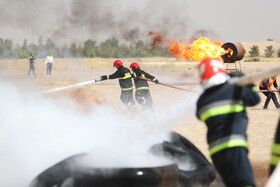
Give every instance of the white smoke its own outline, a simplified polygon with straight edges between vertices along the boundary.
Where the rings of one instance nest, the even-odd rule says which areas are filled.
[[[59,99],[53,99],[42,96],[22,96],[14,86],[6,82],[0,82],[1,91],[0,94],[0,135],[1,139],[0,144],[1,149],[0,166],[0,176],[1,174],[0,186],[18,187],[19,186],[28,186],[32,179],[41,172],[52,165],[70,156],[81,153],[90,153],[89,161],[89,165],[100,167],[126,167],[155,166],[170,163],[169,160],[151,155],[148,151],[151,146],[167,139],[167,135],[180,120],[185,119],[190,115],[193,115],[194,108],[195,94],[183,99],[181,97],[174,99],[174,104],[166,108],[158,108],[153,112],[149,111],[145,112],[120,111],[112,106],[102,105],[93,107],[89,113],[82,113],[77,109],[79,108],[75,102],[67,98]]]

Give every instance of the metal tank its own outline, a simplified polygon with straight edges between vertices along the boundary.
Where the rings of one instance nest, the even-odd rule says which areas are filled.
[[[245,50],[242,44],[237,42],[227,42],[229,43],[224,43],[222,46],[222,48],[226,50],[226,53],[223,55],[221,55],[222,60],[223,58],[224,63],[234,63],[243,59],[245,52]]]

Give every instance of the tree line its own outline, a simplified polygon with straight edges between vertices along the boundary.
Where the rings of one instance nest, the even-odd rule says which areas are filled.
[[[251,57],[258,57],[260,56],[260,52],[259,47],[260,46],[254,45],[250,48],[249,55]],[[264,52],[264,56],[268,58],[272,58],[274,55],[274,50],[272,44],[271,46],[267,46]],[[280,57],[280,48],[277,52],[277,57]]]
[[[117,38],[113,37],[106,40],[98,44],[95,40],[89,39],[82,43],[73,43],[69,45],[65,45],[61,47],[57,46],[49,37],[44,44],[42,37],[39,37],[38,44],[30,43],[25,39],[22,45],[16,44],[15,46],[12,39],[4,39],[0,38],[0,58],[17,58],[21,59],[29,57],[31,53],[35,54],[37,58],[43,58],[50,53],[56,57],[61,58],[91,58],[95,57],[112,58],[118,58],[141,57],[151,57],[156,56],[169,57],[173,56],[168,52],[168,47],[156,46],[149,46],[149,44],[141,40],[128,44],[121,44]]]
[[[51,52],[55,57],[60,58],[92,58],[96,57],[109,58],[119,58],[142,57],[152,57],[156,56],[167,57],[172,57],[168,50],[168,47],[158,46],[151,46],[147,43],[141,40],[128,44],[121,44],[117,38],[113,37],[106,40],[98,44],[95,40],[89,39],[82,43],[73,43],[69,45],[65,45],[61,47],[57,46],[49,37],[44,44],[42,37],[39,37],[38,44],[30,43],[25,39],[22,45],[16,44],[15,46],[12,39],[4,39],[0,38],[0,58],[16,58],[23,59],[28,57],[32,53],[36,54],[36,58],[44,58]],[[260,55],[259,46],[253,45],[249,52],[249,57],[259,57]],[[269,58],[273,57],[274,51],[273,46],[267,46],[264,53],[265,57]],[[280,57],[280,48],[277,53],[277,56]]]

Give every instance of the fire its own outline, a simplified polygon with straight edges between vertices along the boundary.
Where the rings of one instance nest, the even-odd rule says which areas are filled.
[[[102,103],[96,96],[92,95],[89,91],[82,89],[78,89],[74,92],[73,93],[72,97],[74,97],[80,105],[83,110],[86,111],[94,104],[95,105],[97,105]]]
[[[163,33],[159,32],[152,32],[152,30],[149,34],[150,36],[153,35],[155,36],[149,46],[162,45],[166,43],[167,43],[169,47],[169,51],[174,57],[179,58],[187,59],[191,58],[195,61],[199,61],[205,58],[205,57],[216,58],[221,58],[220,56],[224,54],[225,50],[221,47],[223,44],[219,39],[215,42],[211,42],[208,38],[204,37],[199,38],[195,40],[193,36],[189,41],[192,41],[192,43],[187,43],[186,41],[182,41],[180,42],[176,40],[171,40],[165,37]]]
[[[193,42],[192,44],[189,44],[187,50],[182,53],[183,55],[186,59],[191,58],[195,61],[199,61],[205,58],[206,57],[214,58],[218,58],[226,51],[221,47],[221,43],[222,42],[218,41],[215,43],[211,42],[208,38],[204,37],[201,37]]]

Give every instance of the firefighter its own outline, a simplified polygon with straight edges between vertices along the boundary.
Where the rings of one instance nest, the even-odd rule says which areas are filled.
[[[137,62],[133,62],[130,66],[133,72],[132,76],[134,79],[134,83],[136,88],[135,97],[136,101],[144,108],[142,109],[150,109],[153,107],[153,103],[151,95],[149,89],[149,85],[147,81],[147,80],[140,79],[141,77],[143,78],[147,78],[151,80],[157,84],[160,82],[153,76],[140,69],[140,68]]]
[[[255,186],[254,178],[250,162],[248,158],[248,148],[246,131],[248,123],[248,118],[245,110],[246,106],[254,106],[260,102],[260,98],[254,85],[240,86],[235,85],[228,82],[230,78],[225,69],[222,63],[219,59],[211,58],[206,58],[201,61],[198,67],[201,81],[200,82],[204,90],[204,91],[197,101],[197,106],[196,115],[201,121],[205,122],[208,128],[207,137],[207,141],[209,145],[209,150],[211,158],[217,170],[221,176],[226,186],[234,187],[249,186]]]
[[[263,109],[267,109],[269,103],[271,99],[271,97],[273,101],[276,108],[279,109],[280,107],[280,106],[277,100],[275,93],[271,92],[271,90],[272,84],[278,91],[279,89],[276,81],[277,77],[278,76],[273,76],[275,77],[271,77],[261,80],[259,84],[259,89],[262,90],[268,90],[268,92],[261,92],[267,97],[265,103],[265,105],[264,103]]]
[[[114,79],[118,78],[121,89],[121,94],[120,98],[123,103],[128,107],[130,108],[134,108],[136,107],[135,102],[133,96],[133,87],[131,77],[131,73],[129,69],[123,66],[123,62],[121,60],[117,60],[113,63],[113,67],[116,67],[117,71],[111,75],[103,75],[100,77],[101,81],[109,79]]]
[[[33,52],[31,55],[30,53],[29,60],[29,68],[28,75],[29,77],[31,70],[33,74],[35,76],[36,75],[35,71],[35,67],[34,64],[36,57],[35,59]]]

